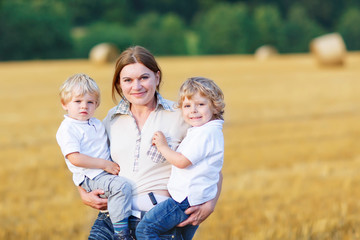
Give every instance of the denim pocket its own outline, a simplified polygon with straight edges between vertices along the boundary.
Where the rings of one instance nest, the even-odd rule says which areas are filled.
[[[107,219],[109,217],[109,213],[107,212],[99,212],[97,219],[102,221],[103,220]]]
[[[160,240],[174,240],[175,239],[175,235],[173,234],[167,234],[165,233],[160,236],[159,237]]]

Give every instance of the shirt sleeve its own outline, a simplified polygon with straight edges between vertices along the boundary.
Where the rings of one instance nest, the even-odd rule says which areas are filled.
[[[191,161],[193,165],[207,158],[218,154],[223,151],[223,137],[220,131],[213,129],[209,131],[200,131],[193,133],[188,134],[184,140],[185,147],[178,151],[182,154],[190,161]]]
[[[193,165],[204,159],[206,154],[208,151],[208,147],[206,143],[207,143],[208,136],[200,136],[200,134],[188,134],[184,140],[183,140],[186,147],[182,148],[179,152],[184,155]]]
[[[59,145],[64,156],[65,157],[69,154],[75,152],[80,152],[80,145],[81,137],[79,133],[73,129],[68,126],[62,125],[61,125],[56,135],[56,138]]]

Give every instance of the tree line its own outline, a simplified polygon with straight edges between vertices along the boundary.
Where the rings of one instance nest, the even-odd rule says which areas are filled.
[[[356,0],[301,0],[297,1],[281,0],[184,0],[180,1],[158,0],[32,0],[0,0],[0,60],[48,59],[73,58],[86,58],[91,48],[95,45],[102,42],[110,42],[114,44],[121,50],[131,45],[143,45],[157,55],[189,55],[212,54],[252,54],[259,46],[267,44],[275,47],[282,53],[289,53],[308,52],[309,43],[313,38],[329,32],[339,32],[343,37],[348,50],[360,50],[360,29],[357,25],[360,21],[360,3]]]

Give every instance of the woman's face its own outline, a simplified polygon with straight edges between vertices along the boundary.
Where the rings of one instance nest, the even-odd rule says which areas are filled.
[[[120,84],[123,94],[130,103],[134,106],[153,106],[155,98],[155,94],[156,88],[159,83],[159,72],[155,73],[144,65],[140,63],[136,63],[127,65],[121,70],[119,78]]]

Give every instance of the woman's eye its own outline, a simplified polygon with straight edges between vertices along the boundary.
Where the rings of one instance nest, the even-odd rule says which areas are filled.
[[[187,108],[191,107],[189,106],[191,105],[185,105],[182,107]]]

